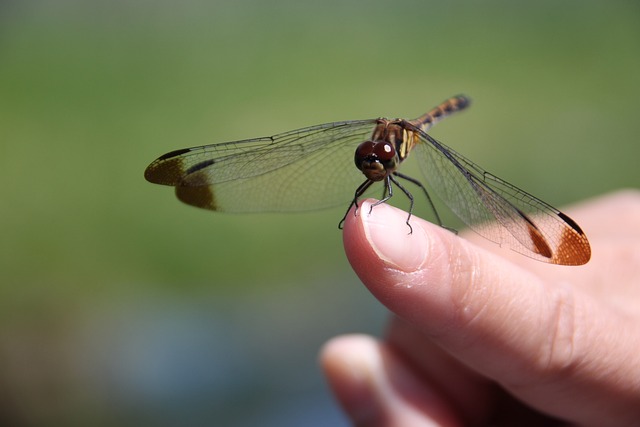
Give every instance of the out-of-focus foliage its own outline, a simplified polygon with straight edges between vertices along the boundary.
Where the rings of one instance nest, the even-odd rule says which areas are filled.
[[[172,415],[190,425],[261,425],[308,425],[317,418],[312,403],[304,413],[273,411],[272,397],[298,393],[296,387],[320,389],[313,356],[321,342],[334,333],[378,329],[382,312],[359,285],[344,258],[337,223],[346,207],[310,214],[223,215],[180,205],[170,189],[151,185],[141,177],[145,166],[160,154],[177,148],[268,135],[322,122],[378,117],[415,117],[449,96],[464,92],[474,100],[472,109],[433,128],[433,135],[496,174],[556,206],[640,182],[637,105],[640,94],[640,9],[634,2],[556,1],[427,2],[423,1],[326,1],[79,1],[0,2],[0,324],[0,395],[9,396],[0,412],[11,425],[107,425],[171,423]],[[300,366],[284,391],[274,385],[293,364]],[[221,377],[220,372],[246,372],[247,365],[256,369],[246,376]],[[417,213],[428,216],[424,203]]]

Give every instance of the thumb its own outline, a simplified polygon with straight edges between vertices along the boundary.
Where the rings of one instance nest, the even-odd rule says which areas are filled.
[[[583,269],[571,273],[556,265],[546,280],[437,226],[417,218],[411,218],[412,234],[408,234],[406,213],[384,203],[371,209],[371,201],[364,201],[359,215],[348,215],[344,227],[344,245],[349,261],[362,281],[383,304],[422,333],[414,339],[425,338],[476,372],[495,381],[522,401],[549,414],[585,425],[635,425],[638,419],[638,387],[637,374],[640,360],[637,356],[638,338],[636,317],[615,309],[619,303],[605,304],[599,294],[590,294],[585,286],[590,279]],[[421,345],[417,343],[407,351],[417,352]]]
[[[415,325],[441,346],[483,372],[493,375],[512,375],[523,371],[523,365],[530,366],[532,355],[538,355],[549,346],[549,328],[556,328],[552,321],[557,317],[548,301],[547,288],[537,277],[476,246],[445,229],[415,217],[411,218],[412,234],[406,224],[407,213],[383,203],[370,209],[371,201],[363,201],[358,215],[349,215],[345,223],[343,239],[348,259],[361,280],[378,299],[397,315]],[[513,372],[505,372],[505,359],[508,359]],[[521,362],[519,367],[513,360]]]

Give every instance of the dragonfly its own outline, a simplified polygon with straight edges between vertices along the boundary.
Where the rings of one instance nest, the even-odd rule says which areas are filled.
[[[559,210],[485,170],[427,133],[434,124],[470,106],[470,99],[462,94],[448,99],[414,120],[380,118],[327,123],[282,133],[272,136],[179,149],[160,156],[147,167],[144,177],[150,182],[174,187],[179,200],[192,206],[222,212],[290,212],[321,209],[351,202],[339,228],[353,206],[355,214],[359,206],[358,202],[375,183],[382,182],[384,196],[372,205],[371,209],[393,197],[395,187],[408,197],[410,205],[406,222],[411,233],[410,221],[415,199],[405,186],[407,182],[416,186],[424,194],[439,225],[443,225],[428,191],[419,180],[401,173],[398,169],[411,153],[416,157],[423,175],[433,192],[470,228],[487,239],[536,260],[559,265],[581,265],[590,261],[591,249],[587,237],[576,222]]]

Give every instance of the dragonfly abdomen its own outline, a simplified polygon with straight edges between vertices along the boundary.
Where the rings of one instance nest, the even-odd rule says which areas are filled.
[[[434,124],[451,115],[466,108],[470,105],[470,99],[462,94],[448,99],[423,115],[416,119],[410,122],[421,129],[424,132],[428,131]]]

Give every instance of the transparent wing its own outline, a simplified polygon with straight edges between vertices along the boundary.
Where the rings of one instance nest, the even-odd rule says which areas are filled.
[[[555,208],[512,185],[487,172],[463,156],[416,128],[420,141],[414,150],[418,156],[421,169],[428,182],[436,193],[461,220],[479,234],[488,239],[522,254],[542,261],[561,264],[584,264],[590,257],[590,247],[586,237],[575,222]]]
[[[350,202],[356,188],[365,178],[355,166],[353,160],[354,151],[358,144],[371,136],[377,120],[363,120],[323,124],[267,137],[177,150],[160,157],[146,168],[145,177],[151,182],[175,186],[177,195],[182,201],[200,207],[220,211],[235,212],[301,211],[322,208]]]

